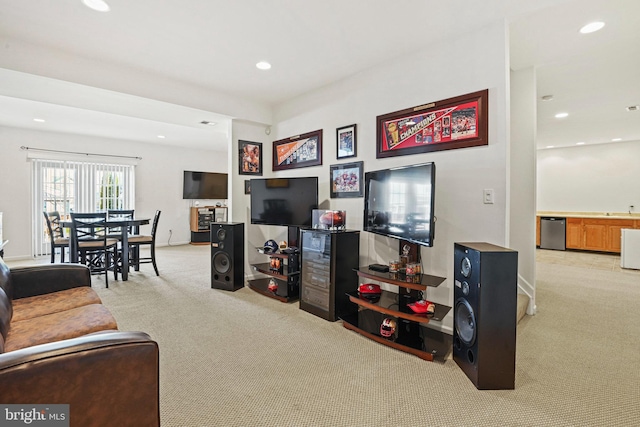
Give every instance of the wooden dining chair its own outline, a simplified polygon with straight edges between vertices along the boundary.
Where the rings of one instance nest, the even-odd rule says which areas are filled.
[[[117,262],[118,258],[117,253],[117,248],[118,240],[107,237],[106,218],[107,213],[71,213],[72,226],[71,230],[72,246],[77,249],[81,263],[86,265],[90,268],[91,274],[105,274],[105,284],[108,289],[108,272],[112,270],[117,281]]]
[[[152,226],[151,235],[136,235],[129,237],[129,245],[131,249],[132,257],[131,265],[134,265],[135,269],[139,271],[139,265],[145,263],[152,263],[157,276],[159,276],[159,272],[157,267],[155,249],[156,236],[159,219],[161,214],[161,210],[156,210]],[[150,257],[140,257],[140,246],[150,246]]]
[[[60,249],[60,258],[62,263],[65,263],[65,252],[69,245],[69,238],[65,238],[63,230],[60,226],[60,215],[58,211],[54,211],[50,212],[43,212],[46,223],[51,246],[51,263],[55,263],[55,259],[56,249]]]

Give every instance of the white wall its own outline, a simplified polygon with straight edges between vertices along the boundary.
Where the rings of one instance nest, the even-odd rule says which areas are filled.
[[[636,213],[640,212],[640,171],[639,163],[640,155],[640,141],[625,142],[540,150],[537,153],[537,211],[588,212],[628,212],[630,205],[634,205]]]
[[[426,272],[448,278],[442,286],[427,291],[427,298],[450,306],[453,298],[453,242],[466,241],[484,241],[506,246],[507,194],[507,114],[508,78],[506,29],[503,22],[497,22],[477,33],[461,35],[459,39],[437,42],[429,49],[416,52],[410,56],[394,59],[340,82],[330,85],[275,108],[272,141],[323,128],[323,165],[277,172],[274,176],[319,176],[319,199],[323,207],[347,210],[347,229],[362,230],[363,199],[329,199],[329,165],[339,163],[363,160],[365,171],[403,165],[434,161],[437,169],[435,207],[437,221],[434,247],[421,249]],[[489,145],[479,147],[381,159],[375,158],[376,116],[426,103],[481,90],[489,88]],[[398,255],[398,240],[362,232],[360,246],[361,265],[376,262],[386,263]],[[357,145],[358,157],[336,161],[336,128],[353,123],[358,124]],[[287,231],[282,227],[261,227],[258,235],[248,234],[249,245],[262,245],[267,238],[281,239]],[[486,187],[495,191],[495,204],[483,204],[482,192]],[[452,331],[453,320],[450,314],[440,326],[434,322],[432,326]],[[271,170],[271,147],[265,150],[264,163]]]
[[[192,201],[182,199],[183,170],[218,172],[228,172],[227,152],[203,150],[192,150],[174,146],[148,144],[131,141],[116,140],[59,133],[33,131],[14,128],[0,127],[0,183],[0,212],[4,212],[4,238],[11,240],[5,251],[5,258],[16,258],[29,257],[31,252],[31,237],[30,166],[26,151],[20,149],[21,146],[58,150],[143,157],[136,167],[136,215],[152,217],[156,209],[162,210],[157,237],[159,246],[169,244],[169,229],[173,230],[170,244],[188,243],[190,239],[189,210]],[[200,201],[205,205],[213,201]]]
[[[521,287],[530,298],[528,313],[533,315],[535,311],[535,226],[536,204],[535,190],[536,186],[536,74],[533,68],[511,73],[511,98],[510,133],[511,137],[509,174],[510,178],[509,203],[509,247],[518,251],[518,267],[519,283]]]

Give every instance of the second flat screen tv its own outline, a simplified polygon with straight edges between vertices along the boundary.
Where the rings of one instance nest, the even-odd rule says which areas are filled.
[[[251,224],[310,227],[312,219],[312,210],[318,207],[318,177],[298,177],[291,178],[251,179]]]
[[[434,215],[435,169],[435,163],[427,163],[369,172],[365,173],[365,192],[364,231],[402,239],[425,246],[433,246],[435,219]]]

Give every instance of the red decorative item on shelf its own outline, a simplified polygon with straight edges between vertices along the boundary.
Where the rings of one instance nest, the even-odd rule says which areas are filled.
[[[366,283],[359,286],[358,292],[362,294],[380,294],[381,290],[380,285],[368,283]]]
[[[435,303],[425,300],[420,300],[414,303],[408,304],[408,307],[414,312],[418,314],[433,314],[435,311]]]
[[[268,290],[275,293],[276,292],[278,288],[278,284],[274,279],[270,279],[269,283],[268,284]]]

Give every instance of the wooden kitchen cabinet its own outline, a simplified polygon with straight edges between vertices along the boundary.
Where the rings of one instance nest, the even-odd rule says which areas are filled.
[[[581,218],[566,218],[566,249],[583,249],[583,226]]]
[[[596,218],[567,218],[566,225],[566,248],[593,251],[620,253],[621,249],[621,229],[626,228],[640,228],[640,221],[635,220]]]

